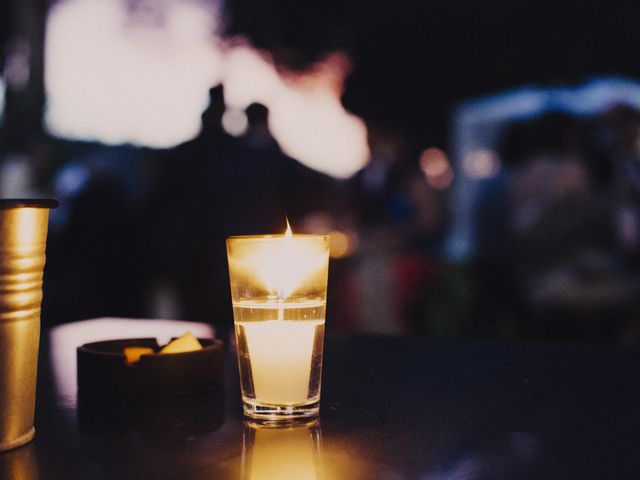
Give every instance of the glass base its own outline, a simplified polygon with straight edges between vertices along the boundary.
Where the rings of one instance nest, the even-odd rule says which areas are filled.
[[[307,404],[290,406],[284,405],[284,406],[261,404],[254,401],[243,400],[243,414],[254,421],[263,425],[297,425],[307,422],[311,419],[318,417],[320,404],[319,400],[314,401]]]

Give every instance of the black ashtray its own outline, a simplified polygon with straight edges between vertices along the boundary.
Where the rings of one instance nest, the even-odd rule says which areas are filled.
[[[116,397],[169,397],[196,394],[222,389],[224,374],[224,350],[222,341],[211,339],[198,339],[203,348],[197,351],[166,354],[143,355],[137,363],[128,364],[123,352],[125,347],[149,347],[156,351],[160,348],[155,338],[141,338],[103,341],[88,343],[77,348],[77,359],[78,389],[80,394]]]

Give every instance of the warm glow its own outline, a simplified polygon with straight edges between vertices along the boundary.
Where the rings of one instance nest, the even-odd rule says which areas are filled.
[[[304,403],[308,398],[312,354],[316,328],[325,321],[284,321],[275,319],[266,321],[254,322],[246,322],[242,324],[251,358],[251,366],[256,399],[262,403],[281,405]]]
[[[294,234],[287,219],[286,231],[279,235],[229,237],[227,242],[230,282],[236,330],[243,400],[246,410],[261,406],[286,406],[295,409],[316,402],[319,397],[322,342],[325,320],[329,248],[327,236]],[[317,411],[317,404],[308,408]]]
[[[453,171],[445,152],[437,148],[428,148],[422,152],[419,163],[428,183],[431,187],[439,190],[448,188],[452,184],[454,177]]]
[[[247,460],[250,480],[314,480],[318,478],[323,478],[322,472],[315,469],[321,469],[321,463],[314,456],[321,452],[314,452],[314,440],[312,431],[306,427],[295,427],[293,428],[261,428],[255,429],[255,436]]]
[[[268,54],[259,52],[244,44],[231,47],[227,56],[224,84],[225,88],[225,101],[229,107],[236,109],[245,108],[253,102],[262,103],[270,109],[269,127],[284,152],[311,168],[339,178],[348,178],[359,170],[367,163],[369,156],[366,126],[361,119],[345,111],[340,102],[343,83],[347,73],[346,55],[337,53],[329,56],[302,74],[280,74]]]
[[[221,81],[223,65],[222,52],[214,33],[217,28],[216,12],[203,3],[189,2],[142,2],[146,9],[122,0],[64,0],[52,4],[47,21],[45,52],[45,83],[47,96],[46,125],[51,133],[62,137],[95,140],[111,144],[131,143],[159,147],[171,146],[191,138],[199,132],[201,124],[200,116],[208,102],[208,89]]]
[[[344,258],[350,256],[357,250],[358,244],[358,237],[355,229],[351,228],[347,225],[340,225],[347,227],[343,230],[336,229],[337,225],[332,216],[323,211],[316,211],[306,215],[302,220],[302,229],[305,233],[325,235],[329,237],[330,258]]]
[[[347,234],[339,231],[332,231],[329,233],[330,243],[330,256],[333,258],[343,258],[349,255],[353,251],[353,247]]]
[[[454,178],[453,170],[449,169],[443,175],[435,177],[427,177],[427,181],[430,186],[435,189],[440,190],[444,190],[448,188],[452,185]]]
[[[287,229],[283,235],[270,237],[264,242],[255,245],[253,249],[241,258],[230,258],[230,269],[251,277],[265,288],[277,294],[279,299],[284,300],[288,298],[309,279],[320,273],[326,266],[328,253],[320,242],[309,241],[311,237],[294,235],[287,219]]]
[[[444,174],[449,168],[449,163],[445,153],[441,149],[435,148],[428,148],[421,154],[420,163],[421,168],[426,176],[438,176]]]

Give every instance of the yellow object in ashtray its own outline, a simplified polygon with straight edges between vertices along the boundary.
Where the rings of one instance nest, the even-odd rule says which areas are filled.
[[[126,363],[130,364],[139,362],[142,355],[153,354],[155,353],[153,349],[149,347],[125,347],[123,351],[126,358]]]
[[[189,332],[184,335],[171,341],[158,352],[160,354],[167,354],[187,352],[202,350],[202,347],[199,341]],[[135,347],[125,347],[123,351],[126,358],[126,363],[131,364],[139,362],[142,355],[154,354],[156,353],[153,348],[147,347]]]
[[[194,337],[189,331],[186,334],[180,337],[173,340],[159,351],[160,354],[176,353],[187,352],[202,350],[202,346],[196,337]]]

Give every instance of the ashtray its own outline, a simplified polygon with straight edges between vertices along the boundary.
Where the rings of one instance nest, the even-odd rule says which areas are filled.
[[[179,353],[142,355],[137,363],[128,364],[123,352],[125,347],[149,347],[156,351],[160,350],[156,338],[139,338],[102,341],[85,344],[77,348],[77,371],[78,389],[81,394],[117,397],[167,397],[189,395],[222,389],[224,377],[224,350],[222,341],[213,339],[198,339],[203,348],[199,350]]]

